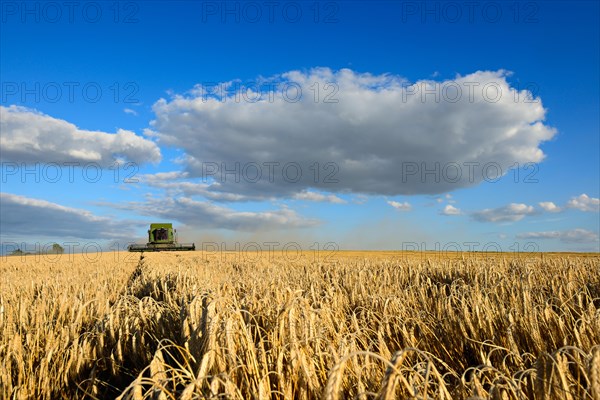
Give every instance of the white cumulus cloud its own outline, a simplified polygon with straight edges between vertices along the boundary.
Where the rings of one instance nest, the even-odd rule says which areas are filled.
[[[590,197],[586,194],[581,194],[580,196],[574,197],[568,201],[566,207],[569,208],[577,209],[581,211],[588,212],[598,212],[600,209],[600,198],[594,198]]]
[[[270,94],[255,92],[245,100],[239,93],[224,92],[219,95],[207,95],[203,88],[197,87],[187,93],[160,100],[153,105],[155,119],[147,133],[158,140],[160,144],[184,149],[184,165],[192,177],[207,176],[206,163],[217,165],[217,172],[223,168],[232,169],[237,161],[243,166],[251,164],[278,163],[274,176],[265,167],[258,183],[246,179],[221,181],[210,190],[254,196],[260,194],[276,197],[290,197],[311,188],[332,193],[355,193],[388,195],[413,194],[439,194],[458,188],[476,185],[491,174],[489,165],[498,166],[505,174],[514,163],[539,162],[545,158],[539,144],[555,136],[555,130],[544,124],[546,111],[539,98],[531,102],[530,93],[512,88],[507,81],[505,71],[478,71],[449,81],[421,80],[410,85],[403,77],[388,74],[376,75],[344,69],[336,71],[325,68],[316,68],[306,72],[292,71],[266,79],[276,83]],[[290,161],[298,164],[301,173],[282,177],[281,169]],[[421,96],[427,90],[439,95]],[[231,90],[233,83],[229,82],[225,86]],[[302,93],[297,100],[294,93]]]
[[[398,210],[403,211],[409,211],[413,208],[412,207],[408,202],[403,202],[391,201],[387,201],[388,204]]]
[[[442,215],[449,216],[461,215],[461,210],[449,204],[444,207],[444,208],[441,212]]]
[[[562,208],[558,206],[554,203],[550,201],[546,202],[542,202],[538,203],[541,208],[548,212],[554,213],[561,212],[562,210]]]
[[[139,163],[151,162],[155,163],[161,161],[161,154],[157,145],[153,142],[137,135],[133,132],[121,129],[114,133],[84,130],[69,122],[46,115],[30,109],[16,106],[0,107],[0,145],[2,149],[1,157],[3,162],[36,163],[62,163],[66,162],[79,163],[97,163],[103,166],[107,166],[118,160],[124,159],[128,161]]]
[[[535,210],[533,206],[520,203],[512,203],[502,207],[493,209],[485,209],[481,211],[473,212],[472,217],[476,220],[482,222],[492,222],[496,223],[505,222],[515,222],[520,220],[529,215],[535,214]]]

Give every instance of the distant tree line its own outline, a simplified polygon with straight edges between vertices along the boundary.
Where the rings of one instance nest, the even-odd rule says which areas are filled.
[[[64,252],[64,248],[55,242],[52,246],[52,248],[47,251],[43,252],[28,252],[24,251],[19,248],[16,249],[9,253],[9,255],[25,255],[46,254],[63,254]]]

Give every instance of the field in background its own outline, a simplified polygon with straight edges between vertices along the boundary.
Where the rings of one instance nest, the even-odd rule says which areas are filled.
[[[204,398],[261,399],[431,398],[436,399],[488,398],[495,399],[600,399],[600,257],[596,254],[512,254],[363,252],[233,253],[174,252],[134,254],[60,255],[0,257],[0,398],[55,398],[194,399]]]

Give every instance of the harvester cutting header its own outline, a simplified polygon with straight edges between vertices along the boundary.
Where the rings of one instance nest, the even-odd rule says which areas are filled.
[[[195,250],[195,243],[177,243],[177,232],[173,228],[171,223],[151,223],[148,232],[148,243],[144,245],[142,244],[133,244],[128,247],[128,250],[132,252],[155,251],[191,251]]]

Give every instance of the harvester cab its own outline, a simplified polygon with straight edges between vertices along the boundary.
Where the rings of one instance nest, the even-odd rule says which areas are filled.
[[[133,252],[152,251],[188,251],[195,250],[195,243],[178,243],[176,229],[173,228],[171,223],[151,223],[148,232],[148,242],[146,245],[138,244],[133,244],[128,247],[128,250]]]

